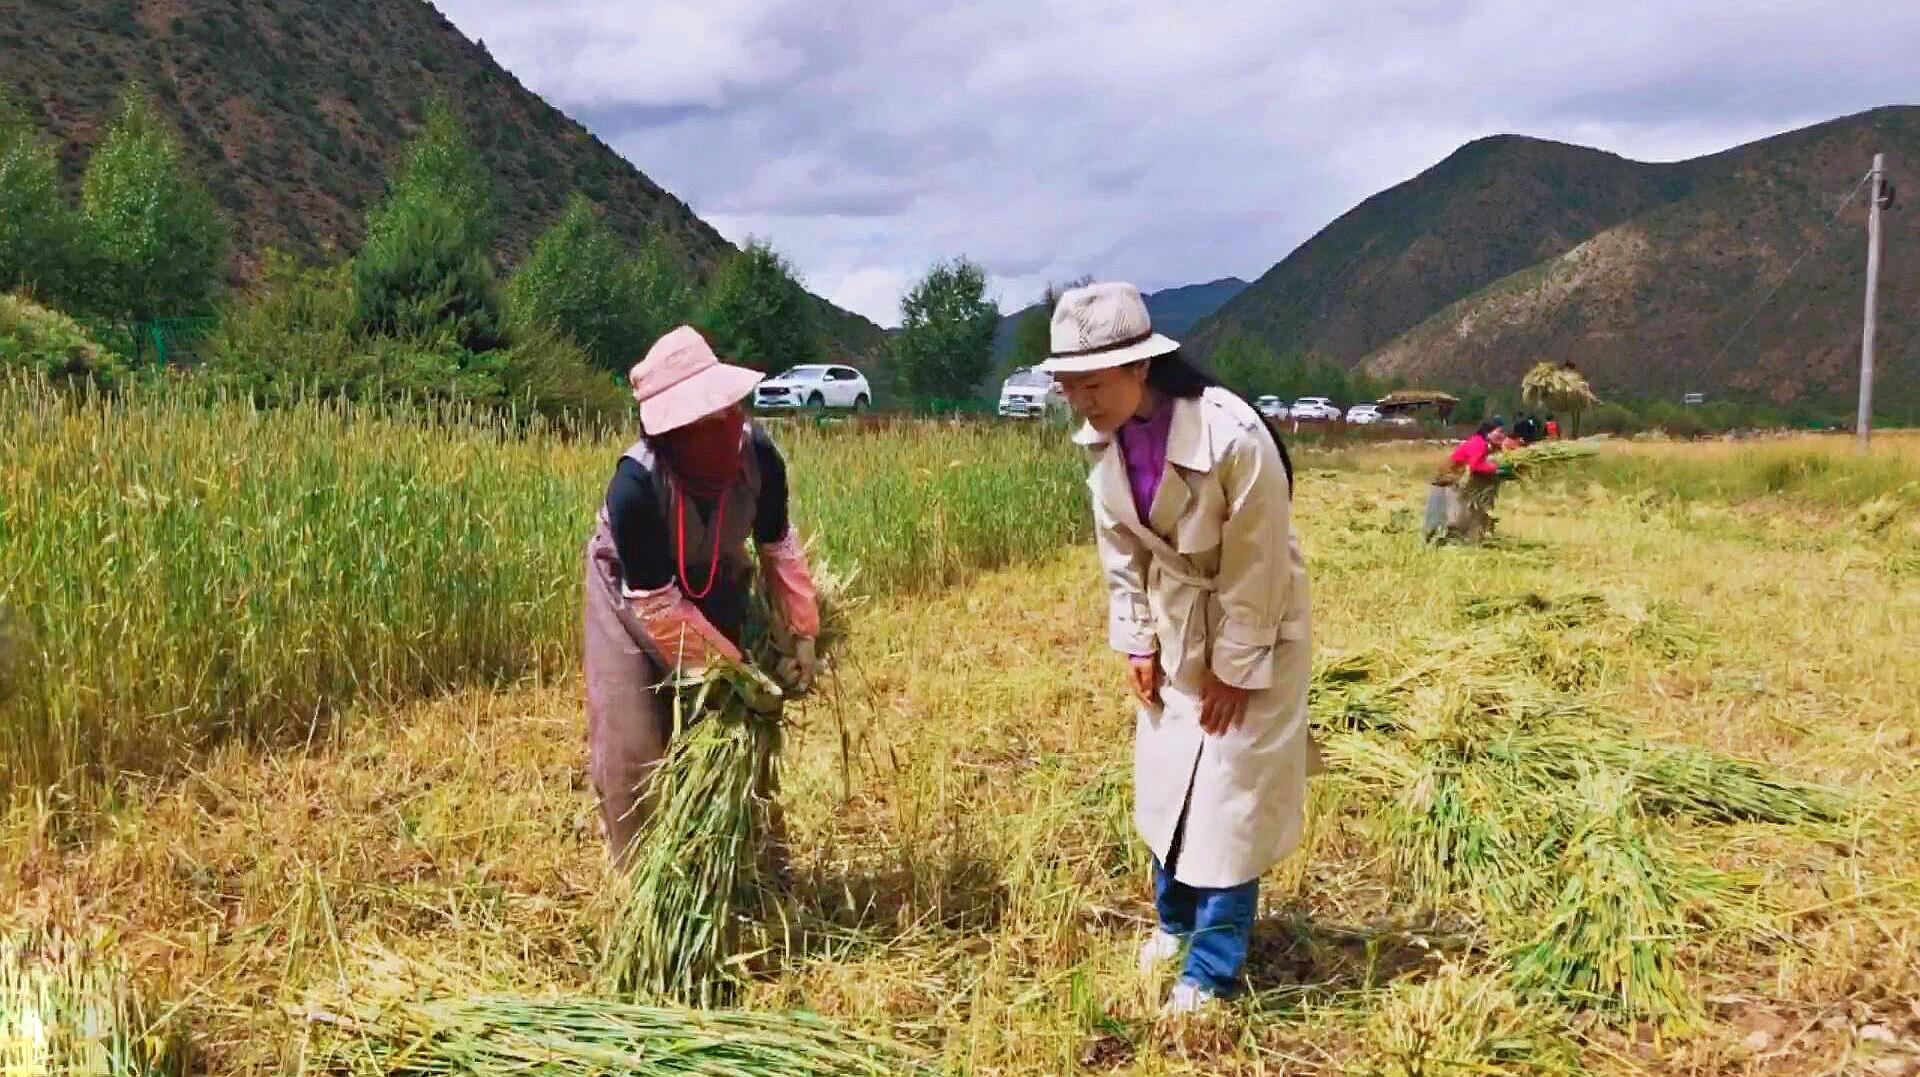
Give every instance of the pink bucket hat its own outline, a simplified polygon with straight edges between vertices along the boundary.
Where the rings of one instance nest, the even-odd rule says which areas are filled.
[[[629,382],[640,409],[642,432],[652,437],[693,423],[744,399],[765,376],[757,371],[722,363],[704,338],[693,328],[683,325],[661,337],[629,372]]]

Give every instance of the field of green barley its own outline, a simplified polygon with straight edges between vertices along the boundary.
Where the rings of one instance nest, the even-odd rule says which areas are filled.
[[[797,523],[864,595],[832,690],[802,708],[788,745],[783,799],[794,860],[776,943],[756,957],[740,1013],[603,1016],[602,1025],[684,1051],[740,1049],[733,1073],[790,1073],[827,1026],[954,1074],[1892,1074],[1920,1072],[1920,617],[1920,438],[1889,436],[1869,459],[1820,438],[1701,445],[1601,443],[1598,458],[1507,489],[1496,540],[1477,549],[1424,546],[1418,518],[1439,445],[1301,453],[1296,515],[1314,574],[1317,653],[1312,709],[1332,770],[1316,782],[1305,848],[1266,877],[1247,996],[1199,1021],[1158,1021],[1165,986],[1134,971],[1133,950],[1151,923],[1146,856],[1128,825],[1131,722],[1088,534],[1081,464],[1059,430],[935,424],[776,428],[795,477]],[[53,975],[33,967],[47,949],[0,951],[0,990],[40,975],[42,1006],[114,988],[129,1073],[393,1073],[349,1014],[403,1011],[463,1038],[470,1073],[619,1073],[502,1051],[503,1026],[580,1016],[615,903],[588,783],[576,665],[579,549],[622,437],[578,437],[445,415],[212,407],[165,395],[90,403],[14,383],[0,388],[0,414],[25,448],[0,462],[0,772],[9,784],[0,895],[9,936],[90,940]],[[0,1011],[0,1034],[20,1043],[21,1014]]]

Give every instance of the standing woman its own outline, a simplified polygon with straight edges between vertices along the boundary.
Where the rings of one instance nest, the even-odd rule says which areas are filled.
[[[1176,341],[1153,333],[1145,303],[1131,284],[1103,283],[1065,292],[1053,313],[1048,371],[1056,377],[1085,426],[1074,439],[1089,450],[1097,539],[1110,601],[1109,640],[1127,658],[1131,688],[1139,703],[1135,749],[1135,826],[1152,851],[1158,928],[1140,951],[1143,970],[1187,955],[1164,1012],[1187,1013],[1238,989],[1256,912],[1259,875],[1295,850],[1301,839],[1309,766],[1310,599],[1304,560],[1290,521],[1291,466],[1278,439],[1251,406],[1181,359]]]
[[[590,775],[598,793],[611,857],[622,864],[650,806],[645,785],[666,751],[673,724],[671,695],[660,688],[671,672],[698,673],[717,657],[741,661],[740,641],[753,574],[746,543],[752,537],[775,626],[795,643],[779,672],[785,682],[803,689],[815,676],[813,641],[820,629],[817,602],[807,563],[790,524],[786,464],[765,431],[747,418],[741,403],[764,375],[722,363],[699,333],[685,325],[663,336],[628,374],[641,417],[641,436],[620,458],[586,549],[584,647]]]

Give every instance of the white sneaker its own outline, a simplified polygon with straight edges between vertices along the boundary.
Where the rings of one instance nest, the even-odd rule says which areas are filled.
[[[1219,997],[1205,988],[1183,978],[1175,985],[1160,1012],[1162,1017],[1178,1017],[1197,1013],[1212,1007],[1219,1001]]]
[[[1150,975],[1163,965],[1179,957],[1184,945],[1183,939],[1156,927],[1153,933],[1141,946],[1138,959],[1141,975]]]

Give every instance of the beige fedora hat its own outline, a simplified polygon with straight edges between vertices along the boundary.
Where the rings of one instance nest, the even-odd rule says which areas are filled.
[[[1152,330],[1149,312],[1137,287],[1125,282],[1104,282],[1071,289],[1060,296],[1051,318],[1050,357],[1041,364],[1044,371],[1055,374],[1084,372],[1112,368],[1159,356],[1178,350],[1179,343]]]
[[[706,340],[693,328],[682,325],[663,336],[629,372],[629,382],[640,409],[642,431],[649,436],[663,434],[692,423],[744,399],[765,376],[757,371],[722,363]]]

